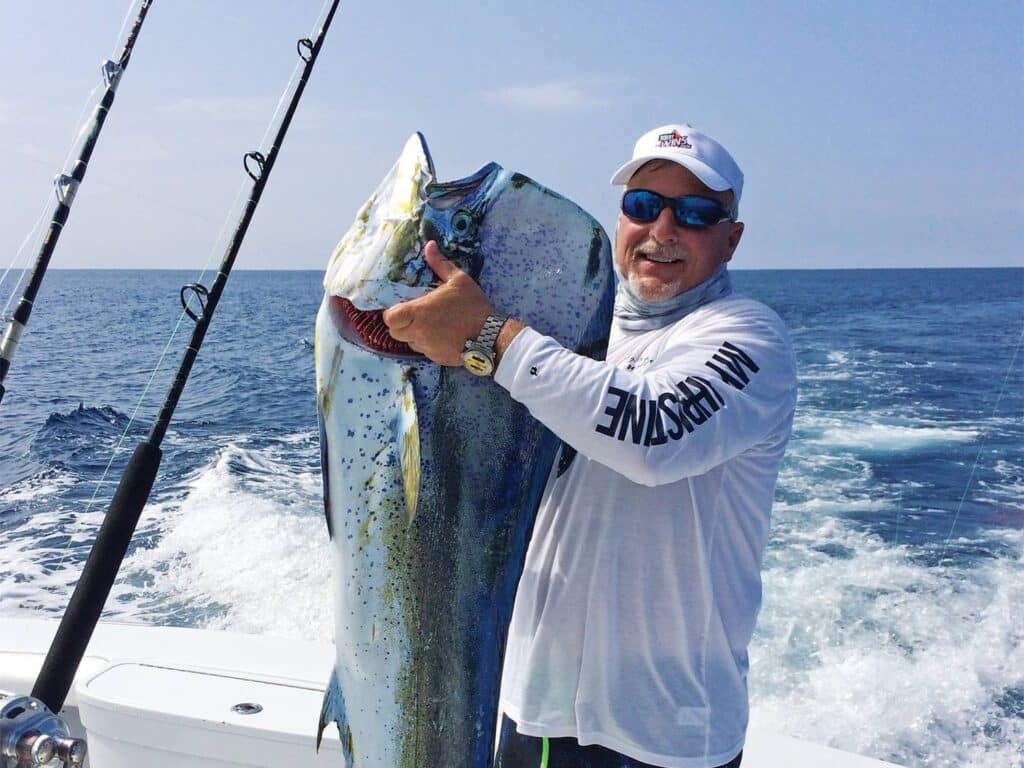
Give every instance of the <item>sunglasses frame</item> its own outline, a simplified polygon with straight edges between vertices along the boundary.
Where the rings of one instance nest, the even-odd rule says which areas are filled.
[[[678,197],[671,197],[646,189],[631,189],[624,192],[620,201],[620,209],[624,215],[634,221],[642,223],[653,223],[667,206],[672,212],[674,220],[678,226],[694,229],[705,229],[725,221],[734,222],[735,218],[725,205],[716,199],[700,195],[686,195]],[[712,222],[704,223],[691,223],[680,219],[680,206],[685,207],[686,200],[697,200],[714,203],[723,214],[720,218]],[[654,196],[661,203],[654,218],[646,219],[630,215],[625,209],[626,196],[635,193],[643,193]]]

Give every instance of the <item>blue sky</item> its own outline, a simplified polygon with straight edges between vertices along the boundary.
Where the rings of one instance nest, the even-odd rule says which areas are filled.
[[[441,178],[458,178],[492,160],[523,172],[581,203],[610,229],[614,224],[618,193],[606,183],[641,132],[668,122],[688,121],[722,140],[747,175],[742,215],[748,229],[733,264],[739,269],[1024,265],[1024,150],[1021,145],[1024,116],[1024,4],[1017,2],[564,2],[532,0],[431,3],[346,0],[338,14],[240,256],[238,268],[323,268],[333,247],[413,130],[426,134]],[[231,204],[244,183],[241,155],[258,147],[295,63],[294,40],[313,31],[322,0],[155,0],[53,262],[54,267],[199,267],[219,259],[238,211]],[[49,203],[50,184],[71,144],[87,94],[99,81],[99,63],[114,52],[128,1],[0,0],[0,270]]]

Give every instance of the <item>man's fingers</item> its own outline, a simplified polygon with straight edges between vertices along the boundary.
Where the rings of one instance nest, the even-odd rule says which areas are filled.
[[[436,242],[431,240],[424,247],[424,259],[442,282],[436,290],[429,290],[419,297],[395,305],[382,312],[382,319],[393,339],[404,342],[436,363],[444,365],[460,365],[465,340],[476,336],[492,308],[487,298],[476,283],[454,263],[445,258]]]
[[[382,314],[382,319],[390,331],[399,330],[411,324],[413,319],[411,310],[406,306],[407,302],[403,302],[386,309]]]
[[[424,248],[424,254],[425,260],[442,282],[446,282],[461,272],[459,268],[445,257],[435,241],[429,241]]]

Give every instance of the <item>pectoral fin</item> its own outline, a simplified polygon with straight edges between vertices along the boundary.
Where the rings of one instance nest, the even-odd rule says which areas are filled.
[[[397,438],[401,463],[406,510],[407,523],[411,524],[416,514],[421,478],[421,464],[417,409],[413,384],[407,375],[403,375],[403,386],[400,393],[398,428]]]

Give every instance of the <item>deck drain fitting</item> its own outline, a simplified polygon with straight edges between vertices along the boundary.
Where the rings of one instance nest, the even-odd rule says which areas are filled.
[[[246,703],[240,703],[235,705],[231,708],[233,712],[244,715],[250,715],[259,713],[263,709],[261,705],[254,703],[244,702]]]

